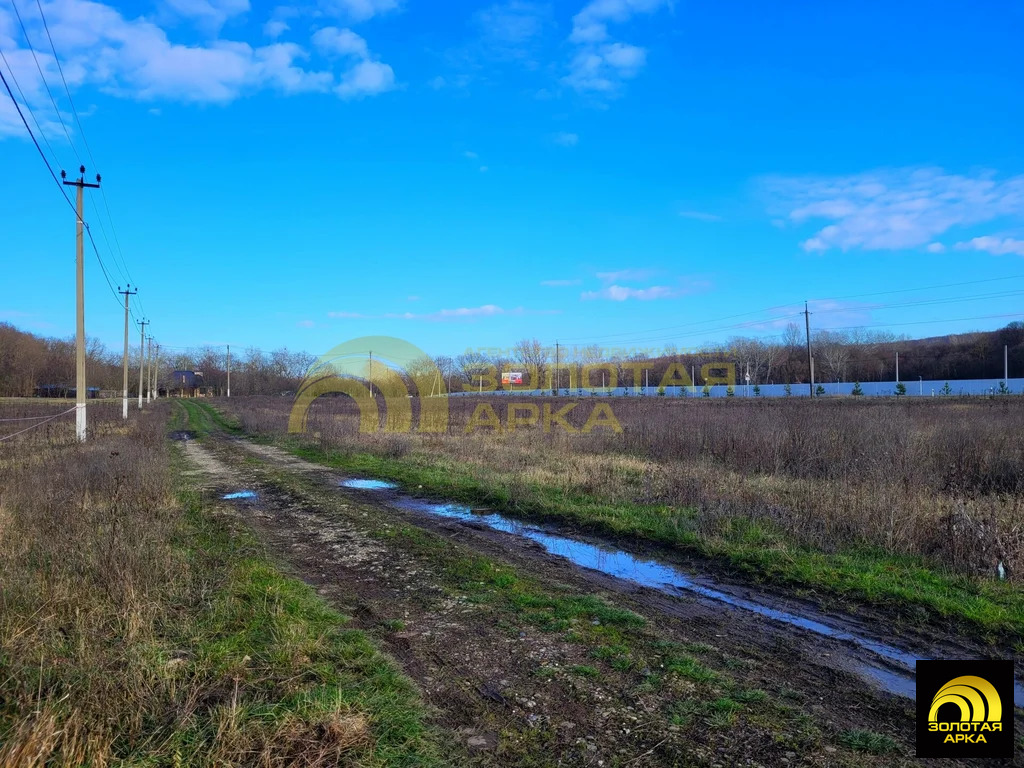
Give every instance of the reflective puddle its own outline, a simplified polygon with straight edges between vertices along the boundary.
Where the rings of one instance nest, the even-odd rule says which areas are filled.
[[[256,498],[258,494],[255,491],[247,490],[246,490],[225,494],[221,498],[227,500],[244,499],[249,499]]]
[[[711,581],[702,577],[699,581],[674,567],[657,561],[637,557],[629,553],[609,546],[579,541],[541,527],[520,522],[495,513],[482,514],[460,504],[437,503],[406,497],[392,501],[398,507],[451,519],[481,524],[493,529],[528,539],[541,545],[549,554],[564,558],[581,567],[592,569],[623,580],[671,594],[690,594],[746,611],[866,650],[879,659],[879,665],[853,659],[854,672],[886,691],[909,698],[915,698],[915,663],[918,657],[912,653],[846,629],[828,624],[820,619],[796,614],[716,589]],[[1015,705],[1024,707],[1024,687],[1018,683],[1015,687]]]
[[[367,479],[350,479],[339,482],[339,486],[350,488],[368,490],[394,489],[398,486],[394,483],[379,480]]]

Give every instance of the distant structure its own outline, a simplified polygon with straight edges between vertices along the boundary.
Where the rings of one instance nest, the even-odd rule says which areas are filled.
[[[206,396],[208,388],[204,384],[203,371],[175,370],[172,375],[168,393],[170,397],[191,398]]]
[[[70,385],[47,384],[34,387],[34,397],[53,398],[63,398],[68,399],[77,397],[77,387]],[[96,399],[100,397],[100,389],[97,387],[87,387],[85,396],[89,399]]]

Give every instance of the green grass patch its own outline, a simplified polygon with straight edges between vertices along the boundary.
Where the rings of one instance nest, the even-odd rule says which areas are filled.
[[[924,610],[933,622],[947,622],[951,620],[987,634],[1019,635],[1024,632],[1024,592],[1007,582],[974,578],[946,570],[920,557],[892,555],[855,543],[838,552],[827,553],[798,545],[767,522],[736,518],[725,522],[713,535],[699,535],[694,528],[694,511],[665,506],[615,502],[588,494],[535,483],[524,485],[498,469],[479,470],[440,455],[413,454],[396,458],[326,449],[292,437],[281,437],[275,442],[301,458],[354,474],[389,480],[411,489],[433,493],[455,501],[490,507],[521,518],[561,522],[602,535],[651,541],[711,559],[753,578],[824,592],[844,599]]]
[[[266,557],[261,547],[247,532],[227,529],[226,524],[208,516],[196,491],[184,485],[178,490],[189,526],[179,542],[193,568],[204,574],[212,588],[201,614],[183,617],[175,632],[174,646],[190,649],[184,674],[208,679],[215,690],[222,687],[224,703],[211,709],[204,717],[193,717],[169,739],[170,754],[182,764],[202,764],[217,742],[232,738],[244,747],[273,747],[286,756],[291,749],[299,762],[313,758],[312,747],[332,734],[353,741],[342,753],[354,763],[369,766],[442,766],[440,738],[426,723],[426,711],[414,686],[387,657],[381,654],[363,632],[346,628],[347,619],[329,607],[306,583],[283,575]]]
[[[899,745],[891,737],[871,731],[859,729],[854,729],[842,732],[838,738],[839,743],[854,751],[880,755],[889,754],[899,751]]]

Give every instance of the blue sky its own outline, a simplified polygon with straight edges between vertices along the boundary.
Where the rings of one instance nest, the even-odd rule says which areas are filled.
[[[156,337],[171,347],[216,343],[321,352],[356,335],[402,336],[432,354],[513,344],[519,338],[646,347],[674,343],[683,348],[736,335],[777,335],[810,298],[816,327],[884,326],[913,336],[1001,327],[1021,313],[1024,287],[1024,70],[1020,59],[1024,6],[1017,2],[840,3],[631,0],[480,3],[409,0],[321,0],[277,7],[240,0],[159,0],[145,3],[41,2],[89,147],[71,112],[34,0],[15,0],[60,112],[47,95],[10,0],[0,2],[0,50],[54,153],[56,167],[102,172],[116,243],[101,195],[88,193],[86,215],[116,285],[120,255],[138,286]],[[74,221],[6,96],[0,99],[0,157],[3,176],[0,319],[37,332],[65,336],[74,330]],[[122,314],[90,254],[87,264],[87,332],[118,348]]]

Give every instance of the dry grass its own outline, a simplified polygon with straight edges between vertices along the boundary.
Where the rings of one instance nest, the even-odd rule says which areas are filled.
[[[58,438],[5,444],[0,477],[0,766],[101,766],[126,764],[235,766],[382,765],[384,753],[399,755],[408,765],[430,765],[433,751],[415,690],[361,633],[344,630],[345,619],[327,608],[307,586],[279,574],[252,539],[203,511],[196,493],[173,487],[171,467],[181,461],[164,436],[169,408],[162,405],[121,424],[118,405],[109,424],[96,419],[98,438],[81,445]],[[375,736],[369,722],[377,717],[399,723],[394,742]]]
[[[500,433],[485,429],[466,434],[466,426],[479,398],[452,398],[452,422],[446,435],[357,434],[354,406],[347,398],[320,398],[311,410],[310,429],[322,446],[369,452],[379,456],[451,461],[483,475],[500,475],[512,487],[542,484],[569,493],[580,491],[616,502],[697,509],[697,529],[714,532],[738,517],[767,521],[801,543],[827,552],[862,544],[896,555],[923,556],[959,572],[994,575],[999,560],[1011,573],[1024,567],[1024,398],[932,400],[690,401],[635,397],[582,399],[571,420],[579,428],[595,401],[610,403],[624,430],[619,435],[603,429],[579,435],[528,427]],[[230,401],[230,407],[247,431],[283,435],[291,402],[281,397]],[[488,398],[504,422],[508,399]],[[565,399],[529,400],[563,404]]]

